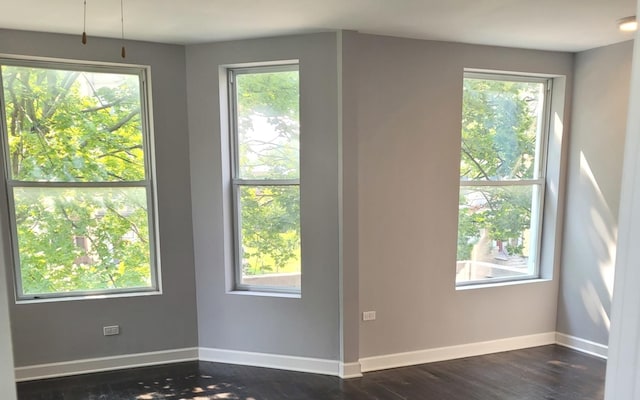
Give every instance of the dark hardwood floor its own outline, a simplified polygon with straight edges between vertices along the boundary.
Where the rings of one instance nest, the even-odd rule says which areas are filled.
[[[553,345],[489,355],[367,373],[362,378],[343,380],[335,377],[262,368],[203,362],[192,362],[22,383],[18,384],[19,400],[63,400],[177,399],[230,399],[253,400],[307,399],[318,400],[396,400],[405,399],[428,400],[546,400],[603,400],[605,361],[562,347]]]

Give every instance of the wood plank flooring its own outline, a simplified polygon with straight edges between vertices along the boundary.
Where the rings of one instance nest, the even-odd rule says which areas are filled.
[[[605,361],[562,347],[553,345],[489,355],[367,373],[362,378],[343,380],[335,377],[262,368],[203,362],[192,362],[22,383],[18,384],[19,400],[98,400],[193,399],[272,400],[291,399],[336,400],[549,400],[602,400],[604,391]]]

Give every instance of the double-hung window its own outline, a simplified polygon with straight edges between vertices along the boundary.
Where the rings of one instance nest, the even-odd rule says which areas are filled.
[[[465,72],[463,98],[456,281],[457,285],[537,278],[540,270],[539,263],[546,164],[546,146],[548,135],[548,113],[551,80],[539,77]]]
[[[151,139],[145,67],[93,65],[13,59],[0,60],[2,87],[1,99],[3,156],[5,183],[8,194],[17,299],[22,300],[159,291],[159,280],[155,221]]]
[[[297,64],[289,64],[227,69],[231,117],[231,190],[233,198],[234,260],[235,290],[247,290],[298,293],[301,286],[300,188],[300,172],[299,73]]]

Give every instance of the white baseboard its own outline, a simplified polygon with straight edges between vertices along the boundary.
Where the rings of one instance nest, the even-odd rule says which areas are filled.
[[[327,375],[340,376],[340,371],[341,363],[336,360],[332,360],[271,354],[208,348],[199,348],[199,360],[205,361],[244,365],[271,368],[302,372],[314,373]]]
[[[82,374],[115,370],[172,363],[198,360],[198,348],[185,348],[172,350],[143,353],[98,358],[86,359],[64,362],[28,366],[15,368],[16,381],[18,382]]]
[[[361,368],[362,372],[367,372],[385,369],[407,366],[454,359],[507,351],[552,344],[556,342],[556,332],[548,332],[546,333],[524,336],[481,342],[437,348],[401,353],[370,357],[360,359]]]
[[[362,373],[361,366],[360,362],[355,362],[351,363],[340,363],[339,375],[338,376],[343,379],[348,379],[362,377]]]
[[[608,353],[608,346],[588,340],[558,332],[556,334],[556,344],[566,347],[588,354],[601,358],[607,359]]]
[[[250,352],[208,348],[189,348],[73,361],[14,368],[17,382],[89,373],[197,360],[271,368],[336,376],[345,379],[360,377],[365,372],[482,355],[552,344],[557,344],[605,359],[607,355],[607,346],[587,340],[556,332],[538,334],[422,350],[362,358],[359,362],[345,363],[335,360],[302,357]]]

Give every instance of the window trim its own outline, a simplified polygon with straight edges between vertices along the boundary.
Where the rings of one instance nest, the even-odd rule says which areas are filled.
[[[240,212],[240,188],[244,186],[296,186],[300,189],[300,178],[296,179],[246,179],[238,178],[240,167],[238,153],[239,146],[237,112],[237,92],[235,83],[237,75],[275,72],[300,71],[300,66],[298,60],[288,60],[281,63],[276,62],[236,66],[229,66],[225,68],[228,99],[229,127],[231,206],[231,230],[233,238],[233,249],[232,266],[233,272],[232,291],[270,294],[286,296],[287,295],[300,296],[301,288],[275,286],[267,285],[250,285],[242,283],[242,273],[241,256],[242,236],[241,228],[242,224]],[[300,274],[302,275],[302,256]]]
[[[535,169],[533,178],[529,179],[501,180],[497,181],[481,180],[459,180],[458,193],[462,187],[485,187],[532,186],[533,190],[532,194],[538,201],[532,202],[531,219],[536,215],[537,225],[531,224],[531,230],[535,232],[536,238],[532,273],[527,275],[480,279],[460,282],[454,282],[457,289],[477,287],[499,286],[510,283],[519,283],[527,281],[534,282],[542,280],[542,266],[543,228],[545,216],[545,203],[548,181],[547,171],[549,162],[548,157],[550,139],[552,128],[552,119],[551,119],[554,88],[554,76],[538,74],[515,73],[500,71],[465,69],[463,75],[463,79],[476,79],[511,82],[543,83],[544,102],[541,121],[536,140],[536,157],[535,162],[539,165]],[[528,265],[528,270],[532,269]]]
[[[134,75],[138,78],[140,93],[140,118],[145,179],[140,181],[114,182],[55,182],[21,181],[13,179],[10,173],[11,169],[9,157],[7,157],[9,147],[7,129],[7,121],[4,103],[4,90],[0,91],[0,150],[2,154],[3,183],[8,207],[7,211],[9,218],[9,234],[11,245],[11,262],[15,300],[17,304],[92,299],[154,295],[162,294],[160,243],[156,177],[155,142],[153,127],[150,67],[143,65],[110,63],[39,57],[28,57],[0,54],[0,67],[7,66],[88,72]],[[145,188],[147,200],[147,220],[149,235],[150,286],[118,289],[88,290],[30,295],[24,295],[22,287],[22,274],[20,262],[14,195],[14,189],[19,187],[66,188],[115,188],[120,187]],[[0,72],[0,88],[4,88],[3,77]]]

